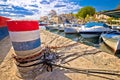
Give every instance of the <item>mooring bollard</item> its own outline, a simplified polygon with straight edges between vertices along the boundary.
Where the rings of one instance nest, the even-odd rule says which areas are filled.
[[[21,58],[24,59],[24,62],[27,61],[31,60],[36,57],[38,56],[33,57],[35,56],[34,55],[39,53],[41,45],[40,34],[38,25],[38,21],[30,20],[12,20],[7,22],[9,33],[13,47],[17,58]],[[30,67],[19,67],[18,65],[18,69],[20,73],[20,74],[24,73],[30,73],[30,70],[31,72],[34,68],[34,66]],[[19,63],[19,64],[24,66],[25,64],[25,66],[31,64],[35,63],[33,62],[28,62],[30,63],[23,64]],[[19,59],[18,62],[20,61]],[[26,74],[23,74],[24,75]]]
[[[8,24],[7,22],[9,32],[13,47],[17,56],[23,57],[31,55],[39,50],[41,42],[40,44],[40,37],[38,23],[37,21],[33,21],[17,20],[10,20],[12,21],[8,21]]]

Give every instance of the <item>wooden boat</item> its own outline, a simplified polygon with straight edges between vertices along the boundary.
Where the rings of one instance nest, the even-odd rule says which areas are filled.
[[[102,34],[100,38],[100,43],[101,41],[100,45],[100,49],[109,53],[114,54],[120,54],[120,32],[114,31],[113,32]]]

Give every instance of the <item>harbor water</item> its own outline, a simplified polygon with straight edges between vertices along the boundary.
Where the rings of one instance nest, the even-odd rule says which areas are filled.
[[[84,38],[81,36],[79,35],[81,34],[66,34],[63,32],[58,31],[60,30],[47,30],[51,32],[59,35],[70,39],[74,41],[82,43],[87,45],[90,46],[96,47],[96,48],[100,49],[99,42],[100,42],[99,39],[100,41],[99,37],[91,38]],[[109,48],[108,51],[103,51],[109,53],[110,52]],[[120,58],[120,54],[115,55]],[[103,49],[107,48],[105,47],[107,46],[102,46]]]
[[[92,46],[98,48],[99,48],[99,37],[91,38],[87,38],[87,39],[80,36],[80,34],[65,34],[65,33],[58,30],[47,30],[51,32],[59,35],[70,39],[74,41],[83,43],[87,45]]]

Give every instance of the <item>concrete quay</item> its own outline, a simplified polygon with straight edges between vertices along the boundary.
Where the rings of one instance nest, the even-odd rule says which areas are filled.
[[[36,66],[34,71],[28,74],[32,77],[21,78],[23,77],[19,75],[19,72],[16,66],[13,57],[12,59],[12,54],[14,54],[14,52],[9,36],[6,37],[0,41],[0,80],[120,80],[120,75],[116,76],[117,75],[109,75],[103,74],[89,73],[89,69],[90,70],[92,71],[93,70],[100,72],[99,70],[104,71],[110,72],[115,72],[118,74],[120,74],[120,59],[117,57],[113,55],[103,52],[98,49],[94,48],[95,47],[85,45],[81,43],[77,43],[71,40],[58,35],[52,33],[47,31],[41,30],[40,33],[41,43],[42,41],[42,46],[44,46],[63,47],[55,50],[53,51],[59,52],[65,56],[62,58],[61,65],[77,69],[83,69],[88,70],[88,73],[87,71],[83,73],[78,73],[74,71],[70,71],[63,68],[60,68],[54,67],[52,72],[46,72],[39,74],[37,74],[37,71],[39,71],[39,69],[36,69]]]

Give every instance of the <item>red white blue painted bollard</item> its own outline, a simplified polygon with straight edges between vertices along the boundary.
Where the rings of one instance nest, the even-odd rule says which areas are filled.
[[[39,26],[38,21],[34,21],[32,20],[33,21],[25,20],[12,20],[7,22],[9,33],[12,43],[14,49],[17,56],[23,57],[32,55],[39,51],[40,50],[41,40],[40,42],[40,37]]]

